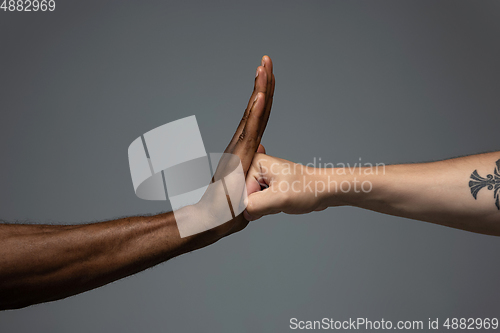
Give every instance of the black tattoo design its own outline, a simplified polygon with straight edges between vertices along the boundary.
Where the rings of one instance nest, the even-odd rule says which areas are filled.
[[[496,168],[493,175],[489,174],[484,178],[480,176],[476,169],[471,175],[471,180],[469,181],[469,185],[471,192],[472,196],[477,200],[477,195],[480,190],[485,187],[489,190],[493,190],[493,194],[495,199],[495,203],[496,207],[500,210],[500,159],[496,163]]]

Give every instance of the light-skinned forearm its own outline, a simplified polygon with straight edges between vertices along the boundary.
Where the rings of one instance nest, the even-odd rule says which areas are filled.
[[[495,235],[500,235],[500,212],[495,205],[493,191],[486,187],[480,190],[476,200],[471,194],[469,184],[471,173],[476,169],[479,175],[485,176],[493,173],[496,161],[500,159],[500,153],[496,152],[428,163],[385,166],[385,169],[371,170],[364,168],[357,169],[351,174],[340,176],[339,182],[348,181],[351,185],[351,190],[345,193],[341,191],[331,192],[322,198],[327,206],[333,206],[341,203],[363,208],[387,214],[435,223],[447,226],[480,233]],[[364,188],[366,190],[372,187],[370,191],[359,190],[362,182],[366,182]],[[353,191],[356,184],[358,191]]]

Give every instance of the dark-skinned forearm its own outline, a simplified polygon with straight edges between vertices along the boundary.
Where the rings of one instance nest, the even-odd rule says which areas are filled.
[[[44,225],[14,225],[4,224],[0,225],[0,237],[2,244],[0,251],[0,308],[5,309],[22,307],[37,303],[59,299],[92,289],[138,272],[186,252],[194,250],[215,242],[218,238],[215,232],[208,232],[181,239],[172,212],[159,215],[144,217],[129,217],[105,222],[83,225],[64,226]]]

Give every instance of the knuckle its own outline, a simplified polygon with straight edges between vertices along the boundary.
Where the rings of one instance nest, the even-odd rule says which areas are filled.
[[[255,217],[259,213],[257,208],[254,202],[250,200],[249,200],[247,204],[246,209],[247,211],[250,215]]]
[[[247,136],[245,131],[242,131],[238,137],[238,142],[240,142],[240,143],[244,142]]]

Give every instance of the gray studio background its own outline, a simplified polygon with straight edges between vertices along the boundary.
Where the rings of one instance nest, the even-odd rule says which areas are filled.
[[[173,120],[196,114],[208,153],[222,151],[236,128],[253,86],[255,71],[263,54],[269,54],[275,63],[276,91],[273,110],[263,141],[270,154],[306,164],[316,158],[335,163],[380,162],[388,164],[429,161],[498,149],[500,89],[500,2],[420,1],[326,2],[322,1],[250,2],[78,1],[57,0],[56,12],[20,13],[0,12],[0,185],[0,218],[9,221],[33,221],[37,223],[81,223],[168,210],[166,202],[141,201],[134,194],[129,172],[127,146],[142,133]],[[290,317],[306,320],[364,318],[375,320],[424,320],[451,317],[499,317],[500,239],[347,207],[301,216],[276,215],[251,223],[247,229],[206,248],[171,260],[140,274],[65,300],[0,313],[0,332],[288,332]]]

